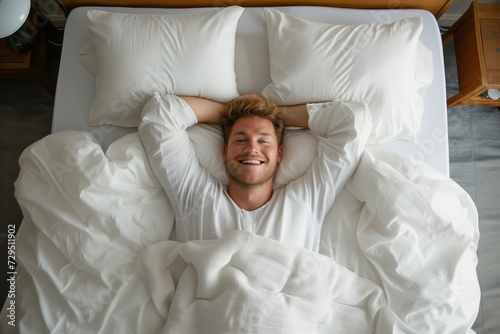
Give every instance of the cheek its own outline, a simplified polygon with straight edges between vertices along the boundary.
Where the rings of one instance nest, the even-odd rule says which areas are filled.
[[[270,149],[266,149],[265,152],[263,152],[266,156],[270,158],[272,157],[278,161],[276,162],[281,162],[281,155],[279,150],[277,151],[276,149],[268,148]]]
[[[239,154],[238,149],[238,147],[234,145],[230,146],[226,146],[225,145],[223,155],[225,163],[226,162]]]

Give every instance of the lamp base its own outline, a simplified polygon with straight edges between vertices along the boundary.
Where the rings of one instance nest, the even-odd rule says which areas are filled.
[[[21,28],[11,35],[5,38],[5,42],[9,49],[10,49],[16,53],[21,53],[28,52],[32,48],[36,41],[38,34],[36,29],[29,22],[25,22]]]

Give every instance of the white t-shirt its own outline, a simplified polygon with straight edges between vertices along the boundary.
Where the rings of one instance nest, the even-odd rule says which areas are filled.
[[[354,171],[366,144],[371,127],[371,118],[367,107],[364,103],[336,101],[307,105],[309,117],[309,128],[315,133],[321,136],[318,146],[318,154],[307,173],[282,188],[273,190],[272,198],[263,206],[253,211],[243,210],[236,205],[228,194],[226,187],[216,180],[200,164],[187,132],[187,128],[197,123],[196,117],[191,109],[183,99],[173,95],[160,96],[156,93],[143,110],[139,133],[147,153],[152,168],[165,190],[174,210],[176,240],[182,241],[219,238],[234,230],[244,230],[289,244],[297,245],[318,252],[321,230],[323,221],[336,196]]]

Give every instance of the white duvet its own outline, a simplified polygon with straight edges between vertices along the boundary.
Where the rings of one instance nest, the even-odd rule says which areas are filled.
[[[1,318],[0,332],[46,333],[468,333],[477,314],[480,294],[476,273],[478,236],[477,211],[469,196],[452,180],[399,154],[383,149],[367,148],[358,168],[338,197],[324,224],[319,254],[242,231],[236,231],[220,239],[180,243],[170,240],[174,217],[166,196],[150,168],[138,134],[127,135],[113,144],[105,154],[92,136],[84,132],[69,131],[50,135],[26,149],[20,159],[21,172],[16,184],[16,196],[25,216],[16,239],[17,260],[15,328],[9,324],[8,299]]]

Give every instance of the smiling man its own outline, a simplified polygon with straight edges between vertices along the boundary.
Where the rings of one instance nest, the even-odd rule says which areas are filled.
[[[278,166],[282,159],[283,149],[282,145],[283,133],[286,122],[285,117],[279,109],[272,103],[261,98],[244,97],[233,101],[223,110],[220,122],[223,130],[224,144],[224,153],[223,157],[226,164],[229,177],[228,194],[240,208],[250,211],[257,209],[265,204],[271,197],[274,177]]]
[[[218,238],[234,230],[245,230],[283,242],[318,251],[322,223],[337,194],[356,168],[371,129],[371,117],[364,103],[335,101],[291,106],[278,106],[256,94],[249,94],[236,99],[226,105],[197,97],[155,96],[145,106],[139,131],[153,170],[165,189],[175,213],[175,236],[178,241]],[[285,125],[306,128],[321,136],[318,146],[318,154],[307,173],[283,188],[273,189],[274,178],[283,156],[282,142]],[[226,187],[212,177],[208,171],[201,167],[186,130],[197,122],[221,123],[225,144],[221,158],[225,161],[230,182]]]

